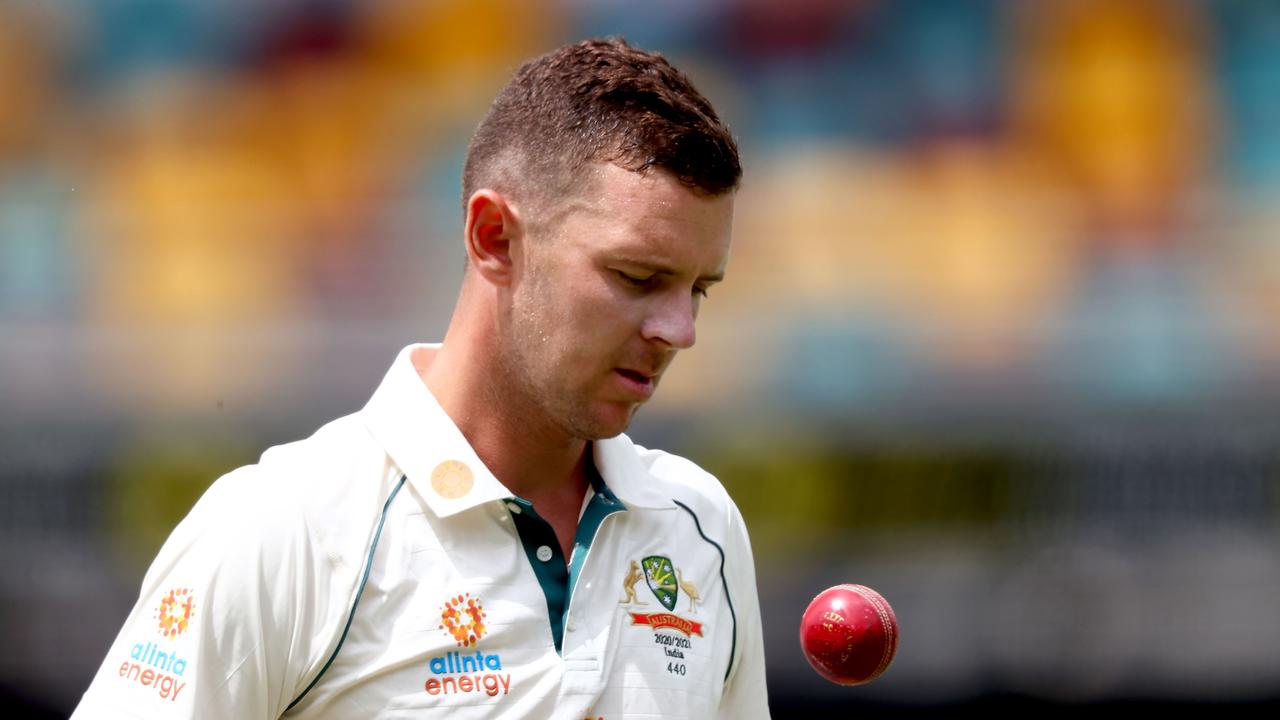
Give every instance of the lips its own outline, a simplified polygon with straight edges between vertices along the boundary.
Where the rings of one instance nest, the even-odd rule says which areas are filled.
[[[618,368],[618,372],[626,377],[636,380],[638,382],[651,382],[653,378],[652,374],[641,372],[641,371],[622,368]]]
[[[647,399],[653,394],[655,388],[657,376],[631,369],[623,368],[615,368],[614,374],[627,393],[637,397],[642,400]]]

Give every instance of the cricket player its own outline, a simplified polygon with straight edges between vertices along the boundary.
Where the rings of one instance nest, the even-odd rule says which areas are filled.
[[[742,516],[717,480],[686,459],[638,446],[623,434],[637,409],[652,396],[676,353],[693,345],[698,307],[726,272],[735,192],[741,173],[735,141],[708,101],[665,59],[615,40],[590,40],[559,49],[523,65],[496,98],[472,139],[463,176],[465,271],[455,311],[442,343],[406,346],[364,408],[217,480],[173,532],[145,576],[140,596],[74,715],[78,718],[593,718],[768,718],[765,665],[752,555]]]

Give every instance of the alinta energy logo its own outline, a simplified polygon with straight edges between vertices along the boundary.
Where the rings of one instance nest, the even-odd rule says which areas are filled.
[[[471,597],[470,592],[452,598],[445,602],[441,612],[441,623],[439,627],[452,637],[459,647],[474,646],[487,631],[484,621],[486,617],[480,599]]]
[[[176,701],[186,684],[183,678],[189,662],[179,655],[173,646],[164,645],[156,640],[149,639],[133,645],[128,659],[123,660],[117,675],[125,680],[154,690],[163,699]],[[196,616],[196,597],[190,588],[175,588],[162,595],[154,611],[155,629],[163,639],[174,641],[190,628]]]
[[[434,696],[440,695],[484,693],[492,697],[499,693],[510,694],[511,673],[503,673],[501,657],[496,653],[486,654],[477,650],[473,652],[450,651],[429,659],[428,667],[432,675],[425,681],[424,688],[427,693]],[[486,616],[481,599],[466,592],[449,598],[441,608],[439,628],[461,648],[474,648],[487,633]]]
[[[171,640],[186,631],[189,626],[194,615],[195,605],[195,599],[188,588],[179,588],[170,591],[162,599],[155,613],[161,634]]]

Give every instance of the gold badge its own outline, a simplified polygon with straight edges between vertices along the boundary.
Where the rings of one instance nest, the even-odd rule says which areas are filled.
[[[635,586],[644,576],[638,564],[635,560],[631,560],[629,569],[623,580],[622,586],[625,594],[623,599],[619,601],[622,604],[648,604],[638,598],[635,590]]]
[[[474,484],[474,476],[469,467],[460,461],[452,460],[447,460],[437,465],[432,473],[431,482],[433,490],[442,497],[448,499],[454,499],[462,497],[471,491]]]

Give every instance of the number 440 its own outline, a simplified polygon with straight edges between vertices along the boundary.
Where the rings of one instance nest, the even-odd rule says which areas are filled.
[[[686,666],[682,663],[669,662],[667,669],[669,673],[682,676],[686,675]]]

